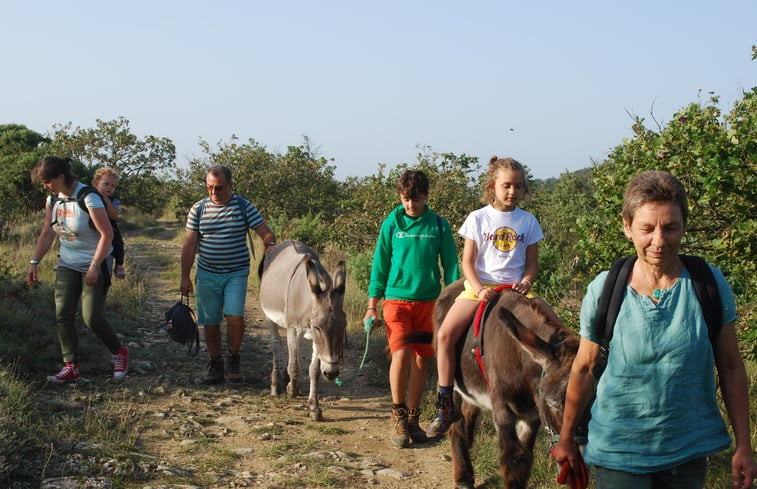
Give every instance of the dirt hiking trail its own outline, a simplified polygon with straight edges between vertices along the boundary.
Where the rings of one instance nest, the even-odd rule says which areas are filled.
[[[129,252],[144,274],[148,290],[142,317],[149,318],[139,332],[142,339],[131,344],[132,363],[129,374],[122,384],[130,395],[142,399],[135,416],[143,418],[145,427],[138,439],[140,451],[152,469],[146,476],[141,488],[318,487],[437,488],[453,486],[448,443],[446,439],[395,449],[388,440],[391,405],[386,380],[386,366],[367,362],[360,375],[341,386],[321,378],[320,391],[324,422],[310,421],[307,404],[310,346],[306,340],[301,349],[300,396],[296,399],[270,396],[270,365],[269,334],[254,290],[249,291],[246,314],[247,329],[241,352],[242,382],[208,386],[197,383],[205,373],[207,358],[203,343],[197,357],[188,357],[185,347],[171,341],[162,329],[155,330],[152,324],[179,298],[178,283],[168,283],[163,277],[167,255],[178,261],[181,247],[173,238],[178,228],[170,227],[148,238],[127,242]],[[363,353],[365,339],[356,334],[345,348],[341,378],[349,379],[358,367]],[[385,338],[374,333],[370,342],[385,342]],[[427,424],[430,413],[423,413],[422,425]],[[282,345],[285,349],[285,334],[282,330]]]

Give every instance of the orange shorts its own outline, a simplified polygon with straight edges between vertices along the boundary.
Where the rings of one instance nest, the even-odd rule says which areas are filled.
[[[391,352],[403,349],[412,349],[414,354],[425,358],[430,358],[434,356],[433,343],[416,343],[404,344],[404,336],[409,332],[425,332],[433,334],[434,328],[432,318],[435,301],[419,302],[396,300],[383,300],[383,317],[386,327],[389,346]]]

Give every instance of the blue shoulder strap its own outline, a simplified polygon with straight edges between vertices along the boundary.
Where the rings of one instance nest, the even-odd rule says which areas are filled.
[[[253,257],[253,259],[256,259],[253,242],[250,232],[248,216],[246,207],[244,204],[244,199],[237,194],[234,194],[233,197],[241,214],[242,214],[245,224],[245,229],[249,243],[249,247]]]

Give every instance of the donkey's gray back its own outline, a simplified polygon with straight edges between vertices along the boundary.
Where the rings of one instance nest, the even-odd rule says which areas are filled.
[[[304,328],[308,327],[313,305],[313,296],[308,283],[306,261],[310,260],[312,264],[316,266],[321,277],[326,277],[330,283],[330,278],[320,262],[315,251],[300,242],[294,241],[284,241],[265,257],[261,271],[260,292],[260,299],[261,307],[266,317],[281,327],[286,328]]]

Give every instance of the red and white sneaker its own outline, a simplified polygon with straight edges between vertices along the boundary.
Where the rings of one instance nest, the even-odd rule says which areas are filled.
[[[79,380],[80,376],[79,368],[78,363],[65,362],[66,363],[62,370],[56,374],[47,377],[47,381],[57,384],[62,384],[70,382],[75,382]]]
[[[118,353],[112,355],[112,359],[114,367],[113,374],[113,378],[117,380],[124,378],[128,370],[128,350],[126,346],[122,345]]]

